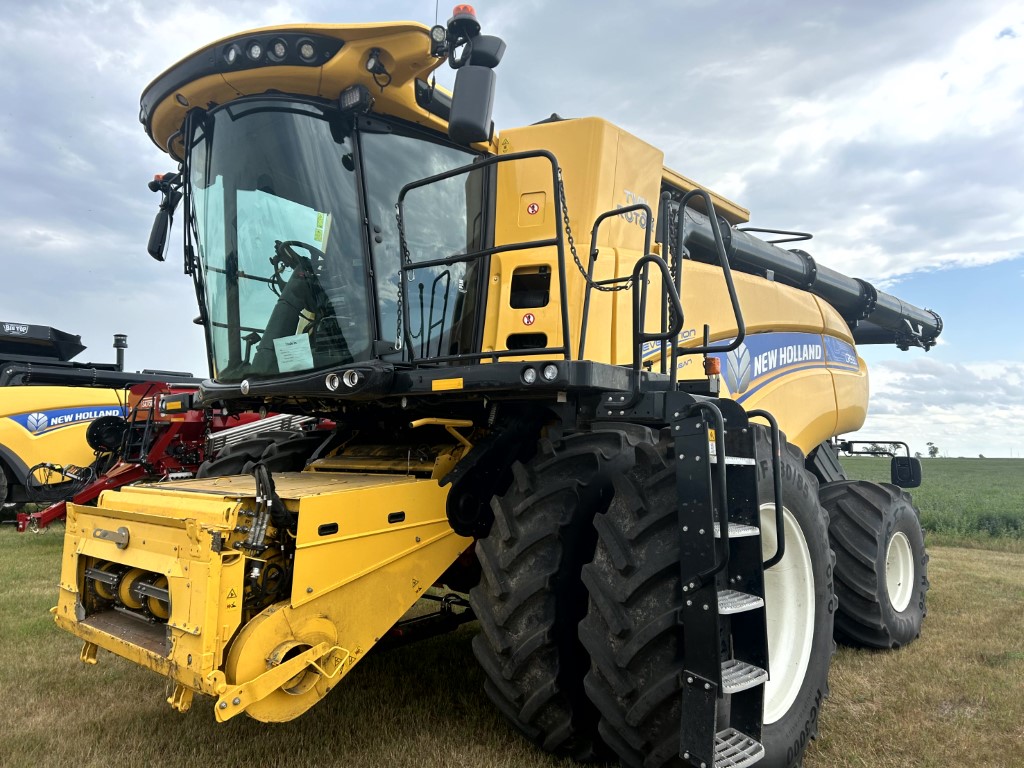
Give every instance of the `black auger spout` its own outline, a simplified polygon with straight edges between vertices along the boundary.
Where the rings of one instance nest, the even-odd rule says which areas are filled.
[[[721,228],[731,266],[734,270],[769,276],[776,281],[805,290],[829,302],[843,317],[849,325],[857,344],[894,344],[901,348],[920,347],[926,350],[933,346],[942,329],[942,319],[932,310],[918,308],[876,288],[865,280],[849,277],[817,263],[808,252],[796,249],[786,250],[722,222]],[[714,237],[709,218],[703,214],[688,208],[683,211],[682,242],[695,260],[717,263]]]

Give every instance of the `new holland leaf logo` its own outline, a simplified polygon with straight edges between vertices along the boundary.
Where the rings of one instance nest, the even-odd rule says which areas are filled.
[[[28,429],[35,433],[37,433],[45,429],[48,425],[48,417],[43,413],[36,412],[29,415],[26,422]]]
[[[726,354],[726,368],[724,376],[730,391],[733,395],[739,395],[746,391],[750,383],[752,368],[752,361],[750,353],[745,344],[741,344],[738,348]]]

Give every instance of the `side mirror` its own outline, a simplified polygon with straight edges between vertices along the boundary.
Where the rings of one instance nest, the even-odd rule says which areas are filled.
[[[157,175],[148,185],[151,191],[161,193],[161,202],[151,230],[147,250],[151,257],[160,262],[165,261],[168,242],[168,237],[173,219],[173,214],[182,196],[182,182],[180,174],[174,173],[168,173],[161,175]]]
[[[491,117],[495,95],[496,73],[488,67],[467,64],[457,70],[449,120],[449,136],[453,142],[464,145],[490,140],[492,128]]]
[[[147,248],[149,255],[156,260],[161,262],[165,261],[169,239],[168,238],[173,219],[171,212],[162,208],[156,214],[151,231]]]
[[[921,463],[919,459],[907,456],[897,456],[892,458],[891,463],[891,483],[902,488],[915,488],[921,486],[922,476]]]

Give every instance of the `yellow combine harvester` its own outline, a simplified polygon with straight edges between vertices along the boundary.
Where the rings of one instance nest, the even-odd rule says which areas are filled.
[[[880,342],[928,348],[941,330],[938,317],[741,230],[748,211],[665,168],[662,152],[601,119],[556,119],[497,133],[490,118],[503,41],[482,33],[471,8],[459,5],[448,24],[294,25],[245,32],[213,43],[166,70],[143,93],[140,118],[151,138],[181,166],[150,185],[163,196],[148,250],[163,260],[171,215],[183,199],[186,270],[194,280],[214,376],[201,387],[206,403],[331,417],[337,429],[286,450],[271,436],[234,445],[204,466],[198,479],[105,492],[96,507],[70,510],[56,623],[84,640],[82,659],[93,663],[102,647],[172,680],[171,706],[186,711],[196,692],[214,697],[216,717],[288,721],[321,700],[380,640],[424,623],[402,616],[434,585],[470,595],[442,599],[438,621],[480,620],[474,650],[487,675],[487,693],[518,729],[543,749],[581,759],[615,755],[626,765],[797,765],[816,730],[836,634],[843,639],[884,648],[907,643],[919,633],[927,584],[922,533],[908,495],[895,486],[848,482],[836,458],[832,437],[861,427],[868,402],[867,372],[854,344]],[[458,71],[451,95],[433,86],[429,74],[446,60]],[[894,480],[915,485],[920,465],[895,458]]]

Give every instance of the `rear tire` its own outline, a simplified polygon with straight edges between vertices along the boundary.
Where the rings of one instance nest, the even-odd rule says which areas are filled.
[[[602,714],[599,731],[627,767],[690,766],[679,757],[680,692],[684,660],[679,648],[676,615],[682,603],[676,506],[676,489],[670,437],[665,433],[661,443],[638,452],[637,466],[616,481],[616,493],[606,513],[597,516],[598,541],[593,562],[583,569],[583,579],[591,596],[588,614],[580,625],[580,637],[591,656],[592,667],[586,678],[586,692]],[[835,646],[831,636],[835,602],[832,581],[832,556],[828,546],[826,517],[817,502],[816,481],[805,470],[798,450],[783,446],[782,492],[787,524],[798,526],[804,546],[788,540],[786,558],[776,568],[791,569],[795,554],[805,552],[806,570],[799,574],[810,588],[811,630],[800,646],[799,659],[787,658],[787,648],[775,649],[781,663],[798,670],[789,676],[772,661],[772,676],[783,680],[773,703],[766,694],[765,711],[774,714],[761,733],[766,753],[761,765],[783,768],[800,766],[806,745],[817,735],[818,714],[827,690],[828,667]],[[763,517],[774,519],[771,461],[762,459],[759,463],[759,493]],[[781,594],[766,594],[770,639],[773,620],[799,620],[799,610],[787,610]],[[758,456],[771,456],[768,436],[758,427]],[[768,543],[765,555],[774,554],[774,542]]]
[[[852,647],[878,649],[897,649],[919,638],[926,608],[928,558],[918,512],[909,494],[896,486],[862,481],[842,481],[823,486],[820,494],[822,504],[830,515],[829,535],[836,554],[836,588],[839,604],[835,627],[836,641]]]
[[[544,441],[533,460],[512,464],[513,483],[503,495],[492,500],[494,521],[489,534],[475,544],[482,571],[481,583],[470,592],[470,601],[482,628],[473,641],[473,650],[486,675],[485,688],[487,695],[520,732],[542,749],[581,761],[597,760],[609,755],[596,735],[597,713],[584,694],[583,678],[590,661],[579,640],[576,626],[586,612],[587,595],[579,576],[582,566],[591,559],[596,536],[592,523],[594,514],[607,506],[612,494],[611,476],[633,465],[636,444],[654,439],[649,429],[628,425],[567,434],[556,442]]]

